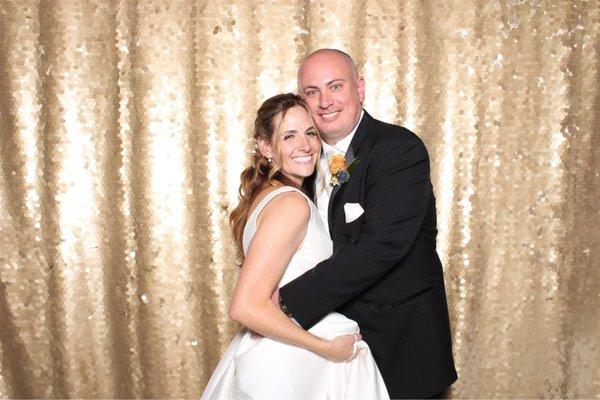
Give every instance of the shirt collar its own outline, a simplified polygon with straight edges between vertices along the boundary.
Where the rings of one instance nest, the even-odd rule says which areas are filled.
[[[345,137],[339,141],[334,146],[330,145],[323,141],[322,142],[323,150],[322,154],[324,155],[333,150],[335,152],[342,153],[344,156],[349,147],[355,133],[364,115],[364,110],[361,110],[361,114],[359,120],[350,134]]]

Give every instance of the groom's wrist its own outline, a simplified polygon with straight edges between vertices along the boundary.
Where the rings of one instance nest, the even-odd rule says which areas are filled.
[[[282,298],[280,294],[278,297],[278,303],[281,310],[281,311],[289,317],[292,318],[292,314],[285,303],[284,303]]]

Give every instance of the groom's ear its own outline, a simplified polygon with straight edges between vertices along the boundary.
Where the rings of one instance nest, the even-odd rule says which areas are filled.
[[[364,103],[365,95],[365,81],[363,76],[359,76],[357,80],[357,88],[359,95],[359,97],[361,104]]]
[[[273,158],[273,147],[270,142],[263,138],[257,138],[258,148],[261,154],[268,159]]]

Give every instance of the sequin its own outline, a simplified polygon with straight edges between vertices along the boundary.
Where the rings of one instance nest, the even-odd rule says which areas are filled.
[[[438,249],[444,265],[456,364],[460,377],[448,395],[452,398],[600,398],[600,267],[600,221],[599,60],[600,8],[595,1],[446,2],[398,1],[127,1],[60,2],[21,0],[0,2],[0,397],[5,398],[197,398],[229,340],[239,327],[227,319],[227,309],[238,271],[226,216],[236,203],[239,175],[252,150],[251,132],[255,111],[263,100],[277,92],[296,91],[296,69],[303,56],[320,47],[338,47],[353,55],[367,83],[365,108],[375,117],[413,129],[428,145],[438,210]]]

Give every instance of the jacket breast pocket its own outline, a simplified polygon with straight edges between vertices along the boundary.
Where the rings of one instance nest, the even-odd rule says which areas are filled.
[[[401,306],[406,304],[413,300],[426,294],[430,292],[434,289],[434,286],[429,286],[414,293],[410,295],[402,297],[398,299],[387,302],[373,308],[373,313],[383,315],[390,313]]]
[[[349,223],[343,223],[340,231],[346,240],[351,243],[356,243],[357,239],[361,232],[363,225],[363,220],[362,216]]]

